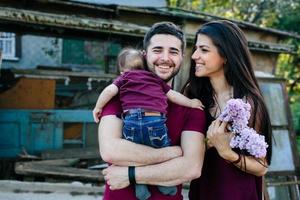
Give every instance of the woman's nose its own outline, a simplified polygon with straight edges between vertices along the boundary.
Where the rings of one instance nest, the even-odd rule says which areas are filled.
[[[195,60],[199,58],[200,56],[197,49],[193,52],[193,53],[191,57],[194,61]]]

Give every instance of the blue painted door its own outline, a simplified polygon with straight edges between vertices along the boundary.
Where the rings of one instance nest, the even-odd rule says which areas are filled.
[[[0,157],[17,157],[24,150],[30,154],[38,155],[41,151],[51,149],[59,149],[63,147],[64,140],[63,137],[63,122],[79,122],[84,124],[93,122],[91,111],[87,110],[0,110]],[[83,145],[85,141],[85,129],[83,129],[82,138],[81,137]]]

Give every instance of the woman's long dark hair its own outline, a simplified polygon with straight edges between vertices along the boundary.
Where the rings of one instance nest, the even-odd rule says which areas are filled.
[[[246,98],[252,101],[252,107],[254,116],[252,122],[250,121],[251,126],[255,128],[255,123],[260,122],[259,129],[258,131],[265,136],[265,139],[269,146],[267,150],[267,161],[270,165],[272,150],[272,130],[269,115],[264,100],[254,73],[251,57],[246,38],[241,29],[231,22],[225,20],[215,21],[206,23],[196,32],[195,44],[199,33],[209,37],[217,48],[220,55],[228,61],[224,65],[224,72],[226,80],[233,88],[234,94],[234,98]],[[199,98],[208,109],[214,106],[215,104],[213,96],[214,91],[208,77],[195,77],[195,61],[191,59],[190,78],[185,87],[186,94],[191,98]]]

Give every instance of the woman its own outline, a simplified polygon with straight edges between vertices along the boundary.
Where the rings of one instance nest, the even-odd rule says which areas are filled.
[[[269,116],[253,70],[252,64],[246,38],[241,30],[234,24],[228,21],[223,20],[210,22],[203,25],[196,34],[196,40],[191,64],[190,79],[186,87],[186,92],[190,98],[199,98],[205,106],[209,126],[207,133],[207,144],[208,148],[206,152],[202,173],[200,178],[192,181],[190,188],[189,197],[192,200],[258,200],[263,198],[262,185],[262,177],[267,171],[267,167],[270,163],[272,146],[271,143],[271,126]],[[227,101],[232,98],[241,98],[251,104],[251,116],[249,122],[249,126],[254,128],[257,132],[264,135],[268,146],[266,157],[258,159],[244,152],[237,149],[232,149],[229,144],[232,135],[227,129],[227,123],[216,120],[219,115],[224,108]]]

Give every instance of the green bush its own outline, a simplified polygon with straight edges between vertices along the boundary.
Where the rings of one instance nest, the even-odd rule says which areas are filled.
[[[297,136],[296,138],[296,142],[298,154],[300,154],[300,136]]]
[[[292,117],[293,123],[293,127],[297,134],[298,135],[300,136],[300,100],[299,96],[295,97],[297,98],[293,97],[298,100],[294,101],[291,105],[290,104]]]

